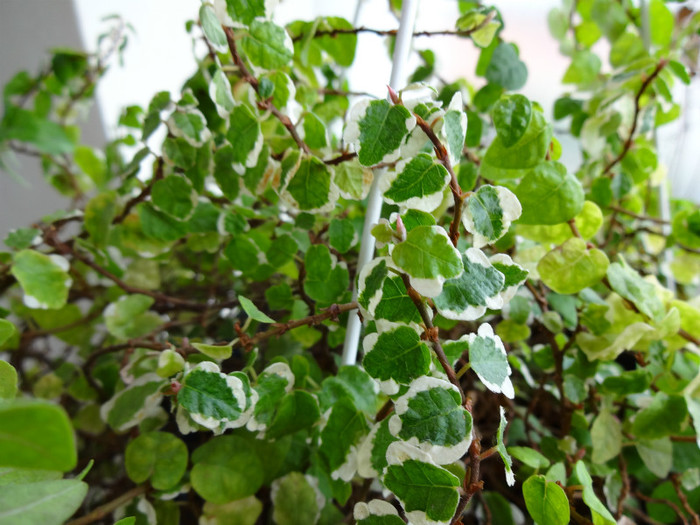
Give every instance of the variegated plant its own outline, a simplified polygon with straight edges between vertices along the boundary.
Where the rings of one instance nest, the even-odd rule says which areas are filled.
[[[687,4],[676,9],[660,0],[578,0],[550,12],[549,25],[571,63],[563,79],[573,91],[555,101],[554,120],[569,119],[556,133],[540,104],[514,92],[524,86],[528,73],[515,45],[503,40],[504,16],[495,8],[461,1],[455,29],[430,34],[471,40],[480,55],[475,74],[448,84],[437,71],[435,53],[425,48],[406,86],[390,86],[385,99],[354,93],[346,77],[362,33],[395,34],[330,16],[278,25],[270,1],[205,0],[188,31],[207,48],[179,96],[158,92],[147,108],[127,107],[120,120],[120,136],[101,150],[82,144],[75,122],[122,37],[94,55],[57,50],[38,77],[21,72],[6,86],[0,136],[2,166],[17,152],[40,156],[47,181],[72,199],[71,207],[8,234],[0,266],[0,525],[70,523],[316,524],[425,525],[481,523],[610,524],[634,521],[700,523],[700,374],[700,302],[700,211],[691,203],[675,199],[665,212],[664,170],[657,157],[652,131],[682,114],[671,88],[696,74],[700,15]],[[363,320],[358,363],[340,365],[349,317]],[[579,138],[584,157],[578,166],[564,165],[558,134]],[[377,191],[384,205],[377,222],[364,217]],[[607,70],[592,46],[603,38],[611,44]],[[376,240],[377,250],[362,264],[359,252]]]

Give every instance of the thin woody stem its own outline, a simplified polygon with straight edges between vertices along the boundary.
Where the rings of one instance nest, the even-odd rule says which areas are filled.
[[[661,59],[655,68],[649,76],[645,78],[639,90],[636,94],[634,102],[634,113],[632,125],[628,135],[623,145],[622,151],[611,161],[604,168],[600,176],[613,177],[612,168],[620,162],[621,162],[631,148],[633,144],[634,135],[638,125],[638,121],[641,109],[640,103],[640,99],[654,79],[658,76],[661,71],[669,62],[665,59]]]
[[[253,87],[256,93],[260,96],[260,92],[259,81],[250,71],[238,52],[235,40],[235,36],[232,29],[228,27],[223,27],[234,63],[239,69],[242,79]],[[296,128],[287,115],[285,115],[268,99],[259,101],[258,106],[262,109],[270,111],[283,125],[288,131],[300,149],[307,154],[311,154],[311,149],[301,138],[297,132]]]
[[[402,272],[401,276],[409,296],[418,310],[425,326],[425,333],[426,337],[431,343],[434,351],[449,380],[458,390],[460,394],[463,406],[467,405],[467,398],[462,388],[453,368],[449,363],[442,347],[439,341],[438,330],[433,324],[425,304],[421,295],[411,286],[409,276]]]

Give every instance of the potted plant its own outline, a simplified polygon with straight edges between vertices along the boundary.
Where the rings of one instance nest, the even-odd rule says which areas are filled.
[[[57,50],[40,74],[18,73],[5,88],[0,153],[38,155],[48,182],[73,201],[67,211],[37,210],[38,221],[9,234],[0,261],[0,524],[101,523],[301,524],[614,523],[700,523],[700,304],[698,298],[700,211],[692,202],[668,199],[653,132],[683,114],[671,88],[696,75],[700,15],[684,4],[604,0],[569,2],[549,13],[552,33],[571,62],[562,81],[571,89],[553,105],[557,132],[538,103],[518,93],[528,75],[515,45],[502,39],[503,18],[497,8],[460,1],[460,18],[445,32],[471,41],[481,54],[474,75],[449,84],[440,80],[434,53],[424,48],[407,84],[390,85],[386,98],[357,97],[342,72],[353,63],[357,40],[364,31],[382,34],[393,43],[396,33],[325,16],[280,27],[263,1],[222,0],[203,4],[188,30],[208,46],[178,97],[157,92],[147,107],[125,108],[117,137],[100,150],[82,144],[75,120],[124,37],[112,31],[102,43],[109,52],[90,54]],[[582,162],[574,169],[563,166],[557,134],[569,134],[581,143]],[[396,49],[414,27],[404,19]],[[609,55],[598,56],[597,41],[609,42]],[[165,138],[156,145],[149,138],[159,129]]]

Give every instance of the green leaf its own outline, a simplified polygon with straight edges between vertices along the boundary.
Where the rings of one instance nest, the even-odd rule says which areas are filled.
[[[310,428],[320,417],[319,405],[317,399],[307,392],[296,390],[287,394],[282,400],[273,419],[266,431],[265,436],[269,439],[276,439],[283,436],[294,433],[300,430]]]
[[[214,168],[213,175],[225,197],[230,200],[235,200],[240,191],[240,175],[234,171],[233,166],[235,162],[233,148],[230,144],[226,144],[216,150],[214,157]]]
[[[464,336],[469,343],[469,363],[480,379],[488,389],[496,393],[502,393],[510,399],[514,399],[514,390],[510,377],[511,371],[504,346],[499,337],[494,334],[492,326],[484,322],[479,328],[477,333],[471,333]]]
[[[171,433],[154,431],[142,434],[128,444],[125,455],[125,466],[129,478],[136,483],[142,483],[150,478],[152,487],[159,490],[166,490],[176,485],[187,471],[188,453],[186,445],[177,437]]]
[[[421,153],[409,161],[397,164],[395,173],[382,178],[382,183],[385,188],[384,197],[388,202],[396,204],[403,208],[410,208],[430,212],[439,206],[443,199],[443,192],[450,180],[449,174],[444,166],[434,161],[430,155]]]
[[[584,240],[575,237],[570,239],[560,246],[547,253],[537,265],[537,269],[544,283],[553,290],[562,294],[572,294],[594,285],[605,277],[609,262],[605,253],[597,249],[588,249]]]
[[[337,198],[337,191],[332,181],[332,172],[330,167],[317,157],[309,156],[304,156],[293,174],[288,178],[281,194],[282,198],[296,209],[308,212],[316,212],[325,211],[333,207]]]
[[[99,193],[88,202],[85,208],[84,215],[84,226],[94,244],[99,247],[104,247],[107,241],[112,222],[116,216],[117,208],[117,194],[111,190],[103,193]]]
[[[466,199],[462,219],[465,229],[474,235],[473,243],[475,248],[480,248],[488,244],[492,244],[506,234],[512,221],[517,219],[522,211],[520,203],[513,193],[505,187],[484,185]]]
[[[518,54],[514,45],[509,43],[501,42],[494,50],[490,61],[485,73],[485,76],[488,82],[497,84],[508,90],[518,90],[524,86],[528,77],[528,72],[525,63],[519,59]]]
[[[149,373],[139,377],[132,383],[118,392],[100,408],[100,415],[116,432],[121,432],[138,425],[141,421],[158,413],[163,396],[160,389],[167,383],[159,375]]]
[[[332,480],[341,479],[349,482],[355,474],[356,466],[351,448],[359,446],[361,440],[368,433],[368,425],[364,414],[355,408],[354,404],[347,398],[341,398],[333,407],[328,417],[327,422],[320,435],[320,441],[319,452],[326,460]]]
[[[467,115],[464,111],[464,106],[461,91],[458,91],[453,97],[443,117],[444,124],[442,130],[446,138],[446,144],[451,162],[455,165],[461,160],[467,133]]]
[[[377,390],[375,382],[366,371],[359,367],[352,365],[347,365],[339,368],[338,373],[323,380],[322,389],[318,394],[319,402],[323,411],[334,405],[337,400],[343,397],[349,398],[357,408],[372,416],[376,414],[379,400],[376,394]]]
[[[226,75],[221,69],[217,69],[213,76],[209,86],[209,95],[216,107],[217,112],[221,118],[226,120],[235,107],[235,101],[233,97],[231,85]]]
[[[404,283],[401,277],[392,274],[384,279],[381,288],[381,294],[375,298],[369,306],[369,315],[377,320],[382,319],[392,322],[409,324],[410,322],[421,323],[420,313],[408,294]]]
[[[682,396],[676,395],[668,395],[662,392],[658,392],[654,396],[653,400],[649,405],[638,412],[633,421],[631,431],[636,437],[646,439],[655,439],[674,434],[680,432],[682,425],[685,420],[688,413],[685,400]]]
[[[223,53],[228,50],[227,40],[225,34],[213,8],[208,4],[204,4],[200,7],[199,14],[199,18],[201,26],[206,38],[216,51]]]
[[[481,175],[488,179],[497,181],[521,177],[525,174],[524,170],[532,168],[544,160],[550,144],[552,132],[551,128],[540,111],[535,110],[532,114],[528,127],[517,142],[510,147],[505,146],[500,136],[496,136],[485,153],[481,167]]]
[[[662,479],[667,477],[673,465],[673,444],[668,436],[660,439],[650,440],[639,440],[636,444],[636,449],[645,465],[653,474]]]
[[[14,229],[9,231],[4,241],[7,247],[17,250],[23,250],[41,242],[42,238],[41,231],[35,228],[21,228],[19,229]]]
[[[357,34],[351,33],[338,33],[330,35],[314,36],[315,41],[333,60],[338,65],[344,67],[350,67],[354,61],[357,44]],[[348,30],[353,29],[353,25],[346,19],[339,17],[329,17],[322,17],[318,26],[318,31],[324,31],[337,29],[344,30]]]
[[[643,41],[638,34],[630,32],[626,32],[617,39],[613,44],[610,51],[610,62],[613,67],[620,67],[628,64],[647,55]]]
[[[229,121],[229,128],[227,132],[226,137],[233,148],[231,157],[233,162],[237,163],[249,168],[255,167],[263,145],[263,139],[260,124],[250,108],[245,104],[240,104],[235,107],[231,113]]]
[[[340,253],[345,253],[358,241],[356,232],[352,222],[348,219],[341,219],[335,218],[330,221],[329,230],[329,244]]]
[[[157,329],[163,322],[159,315],[148,310],[154,303],[154,298],[140,294],[135,294],[121,297],[106,308],[104,312],[104,316],[106,327],[110,334],[119,339],[134,339],[150,333]]]
[[[597,464],[602,464],[619,455],[621,451],[623,438],[621,422],[607,410],[602,410],[595,419],[591,428],[591,439],[593,447],[592,461]]]
[[[596,54],[588,50],[582,50],[574,53],[572,61],[564,75],[562,82],[565,84],[577,84],[586,85],[590,84],[596,79],[601,67],[601,60]]]
[[[173,242],[183,237],[187,234],[187,224],[159,211],[150,202],[141,204],[137,207],[143,233],[148,237],[158,241],[169,242]]]
[[[283,68],[291,62],[293,55],[293,48],[291,40],[285,29],[270,21],[257,19],[253,19],[249,24],[248,32],[241,40],[240,47],[250,61],[256,66],[269,70]]]
[[[581,184],[575,176],[567,173],[566,167],[562,164],[557,162],[544,162],[532,169],[521,181],[515,190],[515,194],[522,205],[522,214],[519,220],[520,224],[556,224],[568,221],[581,212],[584,201],[584,193]]]
[[[448,471],[432,463],[429,457],[414,447],[401,442],[395,442],[390,445],[387,454],[389,461],[383,480],[384,485],[398,498],[409,520],[416,523],[425,523],[429,520],[447,523],[453,517],[459,499],[458,488],[461,480]]]
[[[666,47],[670,45],[674,32],[674,16],[670,10],[662,0],[651,0],[649,7],[649,17],[653,22],[650,26],[650,33],[651,41],[656,45],[662,47]]]
[[[227,15],[235,22],[239,22],[245,25],[249,25],[256,17],[266,17],[266,11],[264,0],[225,0],[225,10]],[[224,25],[227,25],[224,21]]]
[[[506,481],[508,486],[513,486],[515,482],[515,477],[512,470],[512,460],[506,448],[504,441],[504,434],[507,423],[505,415],[505,410],[503,406],[499,406],[500,416],[500,420],[497,432],[497,439],[496,448],[504,464],[506,476]]]
[[[197,202],[197,195],[188,179],[176,176],[169,176],[154,183],[151,190],[152,201],[158,209],[178,219],[183,220],[187,219],[192,213]]]
[[[11,364],[3,360],[0,360],[0,400],[5,399],[14,399],[17,392],[17,372]],[[0,333],[3,328],[3,321],[9,324],[10,323],[4,320],[0,320]],[[0,341],[2,340],[2,336],[0,336]],[[10,324],[13,329],[14,327]]]
[[[463,264],[460,254],[452,244],[444,229],[438,226],[418,226],[409,231],[404,242],[397,245],[392,252],[392,260],[399,268],[410,276],[412,286],[420,293],[428,297],[435,297],[441,293],[444,281],[458,276],[463,272]]]
[[[187,410],[191,418],[197,423],[207,428],[217,431],[222,431],[228,428],[237,428],[246,424],[252,411],[252,404],[250,386],[245,374],[223,374],[215,363],[209,362],[201,362],[184,377],[181,388],[177,395],[177,400],[180,405]]]
[[[202,146],[211,136],[211,132],[207,126],[207,122],[204,116],[199,110],[192,108],[179,109],[172,113],[167,122],[168,128],[171,134],[178,138],[182,138],[187,141],[190,145],[197,147]]]
[[[379,383],[383,390],[390,394],[398,392],[398,385],[405,385],[417,378],[427,374],[430,369],[430,351],[418,334],[413,328],[399,325],[383,332],[366,335],[362,343],[365,356],[362,363],[367,373],[385,384]]]
[[[330,304],[336,301],[347,289],[349,285],[349,273],[344,263],[338,263],[336,257],[330,253],[328,247],[322,244],[310,246],[306,253],[305,260],[306,277],[304,281],[304,290],[310,298],[324,304]]]
[[[60,407],[43,401],[19,400],[0,401],[0,466],[61,471],[66,472],[75,468],[77,460],[75,439],[72,426],[66,412]]]
[[[569,502],[563,489],[554,482],[546,481],[543,475],[532,476],[525,481],[522,488],[526,506],[530,515],[538,525],[568,525],[570,517]]]
[[[248,423],[247,428],[252,431],[257,430],[264,430],[271,423],[280,404],[286,393],[290,392],[294,384],[295,378],[291,370],[287,364],[283,362],[277,362],[267,366],[258,378],[258,383],[255,388],[258,398],[255,404],[252,417]]]
[[[5,114],[0,124],[0,141],[15,140],[32,144],[38,152],[50,155],[60,155],[71,153],[74,149],[75,145],[64,128],[56,123],[41,117],[30,111],[6,104]]]
[[[253,319],[260,322],[267,323],[274,323],[275,321],[265,314],[258,309],[252,301],[241,295],[238,295],[238,300],[241,306],[248,316]]]
[[[9,321],[5,319],[0,319],[0,346],[2,345],[15,335],[17,331],[14,325]]]
[[[614,291],[624,298],[630,301],[645,315],[654,321],[660,321],[666,314],[666,310],[661,300],[656,294],[656,287],[651,283],[646,281],[622,259],[620,263],[612,263],[607,270],[607,276],[611,286]]]
[[[0,525],[33,525],[41,523],[43,525],[59,525],[63,523],[75,513],[81,505],[88,491],[88,485],[80,480],[65,479],[5,486],[0,493]]]
[[[461,404],[461,395],[451,383],[437,378],[421,377],[412,382],[407,392],[395,401],[395,411],[389,422],[389,429],[392,434],[406,441],[412,440],[413,444],[430,455],[436,464],[447,464],[459,460],[467,451],[471,443],[472,423],[471,415]]]
[[[185,361],[183,356],[174,350],[170,349],[166,349],[160,353],[158,361],[158,367],[156,372],[160,377],[167,378],[175,375],[182,371],[185,367]]]
[[[468,321],[477,319],[486,313],[486,309],[500,309],[503,305],[503,299],[500,294],[505,284],[505,276],[493,266],[481,250],[477,248],[468,248],[462,257],[464,271],[459,277],[445,281],[441,294],[434,299],[435,305],[441,315],[449,319]]]
[[[582,461],[578,461],[574,468],[574,472],[578,478],[579,482],[583,485],[583,499],[585,504],[590,508],[594,523],[601,525],[615,525],[616,521],[608,510],[598,498],[593,487],[593,482],[591,477]]]
[[[529,447],[521,447],[513,446],[506,449],[511,456],[534,469],[543,469],[550,466],[550,461],[543,455],[539,452]]]
[[[22,469],[7,467],[2,467],[0,470],[0,486],[15,485],[44,481],[54,480],[62,478],[62,473],[58,471],[53,471],[34,469]]]
[[[24,303],[31,308],[48,309],[57,309],[65,306],[72,281],[68,273],[69,265],[67,260],[57,255],[46,255],[33,250],[22,250],[14,255],[11,272],[15,277],[24,291]]]
[[[397,511],[393,505],[383,500],[374,499],[367,503],[363,502],[356,503],[352,513],[357,525],[401,525],[405,523],[399,516]]]
[[[517,233],[527,238],[543,243],[561,244],[574,235],[569,224],[565,223],[554,225],[524,225],[518,224],[517,229]],[[583,239],[586,240],[593,238],[603,224],[603,215],[601,210],[598,205],[591,201],[585,200],[581,210],[574,218],[574,222],[577,229]]]
[[[372,171],[362,166],[355,160],[350,162],[343,162],[334,168],[335,173],[334,182],[337,186],[340,194],[343,198],[355,200],[361,200],[365,198],[369,192],[373,176]]]
[[[415,117],[403,106],[390,104],[387,100],[381,100],[364,100],[358,103],[352,108],[347,126],[344,135],[345,142],[354,144],[357,152],[360,164],[364,166],[371,166],[383,162],[391,162],[397,159],[399,155],[399,148],[402,144],[404,138],[415,126]]]
[[[195,491],[208,502],[222,504],[247,497],[256,493],[264,481],[264,473],[261,460],[254,446],[247,440],[239,436],[227,435],[213,438],[195,450],[192,455],[193,466],[190,475],[191,484]]]
[[[220,505],[215,505],[210,502],[206,502],[203,507],[203,517],[208,520],[213,520],[211,525],[226,525],[230,524],[243,525],[255,525],[263,510],[263,506],[261,502],[253,496],[248,497],[233,501]]]
[[[514,145],[522,138],[528,127],[532,117],[532,104],[528,98],[519,94],[503,96],[496,104],[492,110],[492,115],[496,131],[504,147],[508,148]]]
[[[310,112],[305,115],[303,120],[304,140],[311,149],[320,149],[325,148],[328,144],[328,140],[325,123],[314,113]]]
[[[203,354],[215,360],[220,361],[230,358],[232,354],[233,342],[224,345],[222,344],[209,344],[194,342],[190,344],[197,350]]]
[[[275,523],[279,524],[300,525],[316,524],[321,511],[318,504],[316,491],[304,474],[297,472],[293,472],[274,481],[271,492],[273,508],[272,516]]]

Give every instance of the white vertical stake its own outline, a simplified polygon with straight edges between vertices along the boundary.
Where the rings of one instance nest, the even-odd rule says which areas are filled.
[[[417,10],[419,0],[403,0],[400,24],[396,39],[392,68],[389,85],[396,89],[403,85],[405,77],[404,72],[410,49]],[[374,177],[370,190],[355,278],[356,279],[364,265],[373,258],[375,246],[375,240],[371,233],[372,227],[379,221],[382,204],[382,197],[379,188],[379,180],[384,170],[375,170]],[[348,320],[342,358],[342,365],[354,365],[356,361],[361,329],[361,323],[359,317],[352,312]],[[356,280],[353,289],[353,300],[357,301],[357,287]]]

